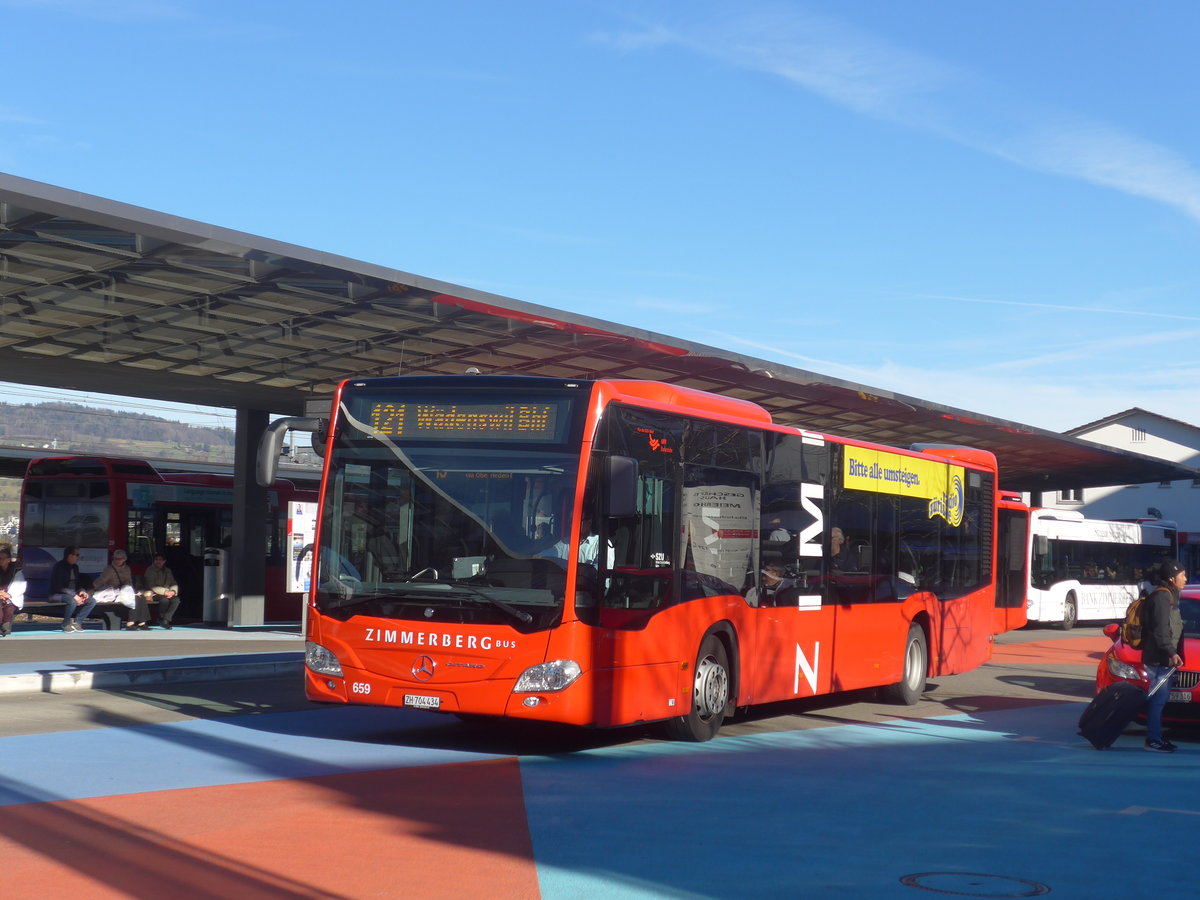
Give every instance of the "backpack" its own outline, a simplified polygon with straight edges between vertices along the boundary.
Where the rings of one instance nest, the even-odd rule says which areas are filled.
[[[1143,588],[1136,599],[1131,602],[1127,609],[1124,620],[1120,628],[1120,634],[1124,643],[1131,648],[1140,649],[1142,642],[1142,620],[1144,604],[1150,593],[1147,589]]]

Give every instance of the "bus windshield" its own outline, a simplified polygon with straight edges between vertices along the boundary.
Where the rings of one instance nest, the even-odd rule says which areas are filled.
[[[321,613],[344,620],[356,614],[427,622],[502,623],[527,631],[546,629],[560,621],[566,590],[566,545],[579,465],[578,441],[571,440],[574,397],[524,398],[519,405],[504,407],[485,396],[412,391],[353,391],[347,387],[338,413],[322,511],[316,602]],[[522,430],[533,420],[532,433]]]

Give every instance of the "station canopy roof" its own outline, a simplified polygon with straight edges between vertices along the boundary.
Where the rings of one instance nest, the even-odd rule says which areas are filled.
[[[304,415],[307,400],[326,399],[343,377],[408,374],[461,374],[473,366],[485,373],[659,380],[746,399],[766,407],[778,423],[901,447],[917,443],[961,444],[989,450],[999,457],[1003,489],[1037,491],[1175,480],[1200,476],[1200,472],[1162,460],[1110,449],[1090,442],[646,331],[505,298],[395,270],[209,225],[0,173],[0,380],[211,406]]]

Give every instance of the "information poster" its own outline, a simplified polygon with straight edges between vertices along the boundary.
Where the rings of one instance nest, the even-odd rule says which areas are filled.
[[[962,521],[965,506],[964,471],[962,467],[931,459],[908,457],[884,451],[847,446],[844,453],[844,487],[854,489],[929,500],[929,517],[940,516],[956,528]]]
[[[287,536],[290,563],[286,573],[286,591],[292,593],[307,593],[310,588],[313,552],[313,544],[316,527],[317,504],[313,502],[288,501]]]
[[[740,590],[750,570],[754,540],[757,535],[757,521],[751,488],[740,486],[705,485],[684,488],[684,503],[685,521],[696,571],[718,579],[736,590]]]

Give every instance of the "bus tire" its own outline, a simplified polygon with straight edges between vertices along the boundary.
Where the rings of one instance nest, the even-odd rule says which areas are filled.
[[[919,624],[913,623],[910,627],[905,643],[902,679],[898,682],[885,687],[882,692],[886,702],[909,706],[916,704],[924,693],[928,668],[928,648],[925,633]]]
[[[715,635],[709,634],[703,640],[698,651],[694,668],[691,708],[688,714],[668,720],[666,724],[669,736],[675,740],[697,742],[708,741],[716,735],[725,717],[730,704],[730,691],[731,681],[728,658],[724,644]]]
[[[1071,630],[1078,621],[1078,608],[1076,595],[1072,592],[1069,592],[1064,602],[1063,617],[1060,628],[1065,631]]]

